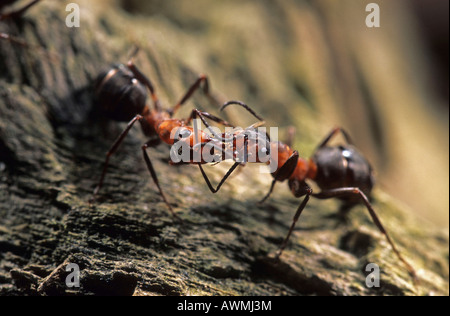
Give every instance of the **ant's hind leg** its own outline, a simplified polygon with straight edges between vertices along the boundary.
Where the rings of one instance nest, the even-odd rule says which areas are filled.
[[[388,233],[382,224],[379,218],[366,195],[358,188],[346,187],[348,188],[343,188],[333,189],[321,192],[313,195],[315,197],[319,199],[326,199],[339,197],[351,195],[358,196],[362,199],[373,221],[382,234],[383,234],[390,245],[392,249],[398,258],[404,265],[407,269],[411,276],[416,280],[416,273],[414,268],[404,259],[402,255],[399,251]]]
[[[211,127],[207,121],[204,119],[206,118],[219,124],[228,127],[233,127],[230,123],[207,112],[201,111],[197,110],[199,109],[196,109],[192,110],[191,115],[185,121],[188,126],[192,121],[192,120],[197,118],[198,116],[209,130]]]
[[[188,125],[195,119],[198,117],[215,138],[223,142],[229,142],[233,140],[233,138],[224,138],[215,131],[206,120],[205,118],[207,118],[215,122],[228,127],[232,127],[232,125],[226,121],[206,112],[203,112],[196,109],[194,109],[188,119],[185,120],[185,124]],[[197,138],[198,134],[198,128],[197,124],[193,124],[194,126],[194,132]]]

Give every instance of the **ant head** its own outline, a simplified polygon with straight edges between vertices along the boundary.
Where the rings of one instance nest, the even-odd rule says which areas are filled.
[[[265,163],[269,161],[271,156],[271,145],[269,136],[264,132],[256,128],[247,128],[237,137],[236,142],[236,147],[238,151],[242,151],[241,155],[247,154],[248,158],[247,161],[250,162]],[[247,149],[247,153],[244,152],[245,147]],[[243,146],[246,141],[247,146]]]

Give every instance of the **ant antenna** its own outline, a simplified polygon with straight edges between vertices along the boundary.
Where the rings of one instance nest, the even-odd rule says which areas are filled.
[[[255,111],[251,109],[248,105],[240,101],[229,101],[222,105],[222,106],[220,109],[220,111],[222,111],[227,107],[230,105],[238,105],[243,107],[244,108],[256,118],[260,121],[264,121],[264,119],[262,117],[255,113]]]

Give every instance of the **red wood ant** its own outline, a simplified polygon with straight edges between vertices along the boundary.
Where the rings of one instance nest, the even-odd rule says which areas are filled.
[[[276,159],[278,166],[276,171],[272,173],[273,179],[269,192],[260,203],[264,203],[271,195],[277,182],[287,181],[292,194],[297,198],[304,197],[295,214],[289,230],[276,256],[277,260],[281,256],[289,241],[298,220],[311,197],[319,199],[339,198],[345,202],[349,209],[358,202],[363,202],[376,226],[385,237],[400,261],[404,264],[411,276],[416,277],[415,269],[404,259],[378,217],[368,198],[374,185],[374,176],[372,167],[364,157],[354,146],[348,133],[343,128],[334,128],[319,145],[310,159],[300,157],[298,151],[292,149],[292,139],[286,143],[278,142],[270,142],[270,152],[271,160]],[[329,146],[329,142],[340,132],[344,137],[346,144],[338,146]],[[238,105],[249,108],[245,103],[238,101],[230,101],[222,106],[221,111],[230,105]],[[314,194],[311,187],[307,184],[307,180],[314,181],[322,191]],[[211,185],[200,164],[199,166],[206,181],[213,194],[221,188],[214,189]]]
[[[203,131],[199,131],[194,127],[188,126],[193,119],[200,118],[207,128],[211,128],[205,118],[225,126],[232,126],[227,122],[206,112],[194,109],[188,119],[174,119],[174,115],[198,89],[202,88],[203,92],[212,102],[216,102],[214,98],[209,92],[208,78],[201,74],[177,104],[171,109],[167,110],[163,109],[158,98],[152,83],[135,65],[133,60],[139,49],[135,49],[127,65],[118,65],[99,76],[95,89],[97,105],[106,116],[116,121],[129,122],[127,126],[107,152],[103,170],[99,181],[93,193],[94,199],[103,185],[110,158],[116,151],[135,123],[139,121],[145,135],[151,139],[142,146],[142,152],[149,172],[158,189],[160,194],[174,217],[178,218],[167,199],[159,183],[155,170],[147,152],[147,149],[157,146],[161,141],[172,146],[178,141],[185,142],[192,149],[197,143],[204,144],[217,140]],[[147,96],[147,88],[150,92],[153,103],[153,108],[149,107],[146,102]],[[222,138],[212,129],[212,134],[217,138]],[[172,131],[176,131],[175,138]]]
[[[197,164],[211,192],[217,193],[226,181],[239,166],[244,166],[249,162],[264,163],[268,161],[270,150],[270,139],[269,135],[258,130],[259,127],[265,124],[262,118],[243,102],[239,104],[248,111],[252,115],[260,121],[246,128],[247,129],[236,128],[230,125],[224,125],[233,128],[231,132],[230,131],[220,134],[211,130],[213,138],[203,142],[197,141],[194,144],[190,143],[190,160],[178,163],[171,161],[171,165],[186,164]],[[203,164],[212,163],[217,164],[226,160],[232,160],[234,163],[221,180],[215,189],[209,179],[202,166]],[[192,160],[196,155],[202,159]],[[203,119],[202,121],[209,130],[209,127]],[[205,160],[205,154],[209,155],[209,159]],[[255,160],[249,161],[249,157],[253,157]],[[194,130],[194,136],[196,131]]]
[[[34,0],[29,3],[23,7],[19,9],[6,13],[1,13],[4,9],[6,7],[12,4],[18,0],[2,0],[2,3],[0,3],[0,21],[6,20],[9,19],[15,19],[23,15],[29,9],[36,4],[42,0]],[[14,37],[6,33],[0,32],[0,39],[7,40],[14,43],[18,44],[22,46],[27,46],[27,44],[21,40]]]

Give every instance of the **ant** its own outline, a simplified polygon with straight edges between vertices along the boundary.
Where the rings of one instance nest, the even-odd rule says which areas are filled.
[[[228,125],[224,125],[232,128],[232,130],[218,135],[213,129],[212,131],[204,120],[202,121],[214,136],[205,142],[196,141],[194,144],[190,143],[190,160],[179,162],[170,161],[170,165],[190,164],[194,164],[198,165],[204,179],[211,192],[217,193],[226,181],[239,166],[244,166],[249,162],[249,157],[255,157],[251,162],[262,163],[267,162],[270,154],[270,138],[268,134],[257,129],[265,124],[264,120],[249,107],[243,103],[239,104],[260,121],[244,129]],[[231,160],[235,162],[219,183],[215,189],[201,165],[209,163],[217,164],[227,160]],[[193,160],[193,157],[201,157],[201,160]],[[171,149],[176,150],[180,146],[176,146]],[[205,153],[209,157],[205,160]],[[194,136],[197,132],[194,127]],[[226,105],[231,102],[223,104]]]
[[[178,142],[186,144],[193,152],[196,144],[219,143],[218,138],[222,139],[225,134],[219,135],[213,130],[206,120],[206,118],[224,126],[233,127],[230,123],[206,112],[194,109],[187,119],[178,119],[172,118],[176,113],[188,100],[196,90],[201,89],[211,102],[217,102],[209,91],[209,84],[207,76],[202,73],[181,99],[172,109],[163,109],[151,81],[142,73],[134,63],[134,58],[140,49],[136,48],[126,65],[121,64],[100,75],[95,86],[95,94],[98,106],[103,114],[111,119],[122,122],[128,122],[127,126],[113,144],[107,153],[101,177],[93,193],[93,201],[103,185],[110,158],[116,151],[136,122],[140,122],[144,134],[151,139],[141,147],[147,168],[172,216],[179,219],[166,197],[159,183],[156,172],[148,154],[147,149],[155,147],[162,142],[172,145]],[[213,136],[197,129],[195,124],[193,128],[189,126],[192,120],[199,118],[211,132]],[[149,107],[146,102],[149,90],[153,104],[153,108]],[[205,160],[198,163],[207,163]]]
[[[349,134],[343,129],[338,127],[333,129],[320,143],[310,159],[301,158],[298,151],[292,149],[292,129],[287,143],[269,141],[269,146],[260,149],[270,155],[271,160],[277,159],[277,170],[272,173],[273,179],[269,192],[259,203],[264,203],[271,195],[277,182],[288,181],[288,185],[293,195],[297,198],[304,197],[295,214],[289,230],[275,258],[280,258],[289,241],[297,222],[311,197],[319,199],[339,198],[343,201],[347,210],[359,202],[363,202],[376,226],[385,237],[397,257],[404,265],[412,277],[416,279],[415,269],[405,260],[381,222],[368,198],[375,183],[373,170],[370,164],[366,159],[354,146]],[[339,133],[343,134],[346,144],[338,146],[329,146],[330,141]],[[239,101],[232,101],[225,103],[221,108],[221,112],[230,105],[237,105],[242,106],[248,110],[248,106],[244,103]],[[307,184],[307,180],[314,181],[322,191],[318,193],[314,193],[311,187]],[[201,165],[199,165],[205,180],[213,194],[221,188],[214,189],[202,169]],[[257,158],[255,162],[261,162]],[[257,153],[262,153],[258,149]]]
[[[9,19],[16,19],[26,13],[26,11],[42,0],[33,0],[29,3],[28,4],[21,8],[8,13],[1,13],[4,9],[5,7],[10,5],[16,2],[18,0],[2,0],[2,3],[0,3],[0,21],[6,20]],[[0,39],[7,40],[14,43],[18,44],[22,46],[27,46],[27,44],[21,40],[14,37],[6,33],[0,32]]]

